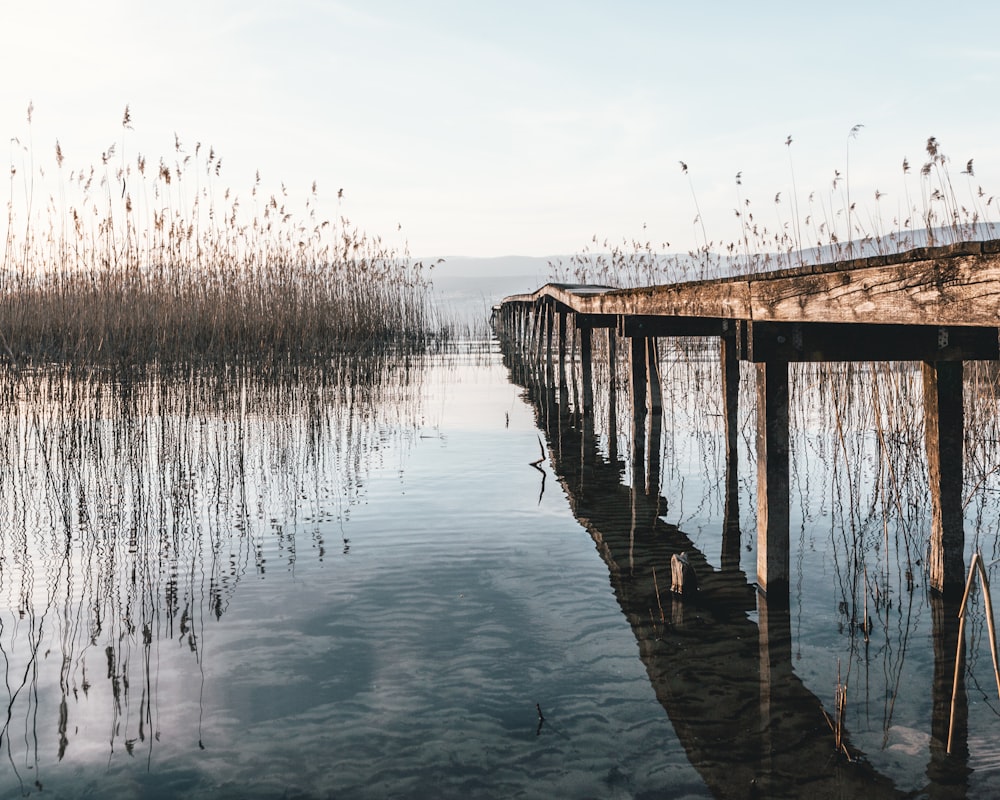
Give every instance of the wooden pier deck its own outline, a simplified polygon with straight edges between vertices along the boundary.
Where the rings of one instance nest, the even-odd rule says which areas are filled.
[[[496,332],[539,365],[549,387],[566,387],[566,350],[572,321],[581,366],[583,415],[593,414],[592,338],[594,330],[608,330],[608,358],[615,364],[619,339],[627,342],[634,440],[641,437],[647,415],[658,416],[662,410],[656,338],[679,336],[705,336],[719,339],[727,446],[727,483],[734,486],[740,360],[755,364],[758,547],[757,584],[773,598],[787,597],[789,577],[789,537],[788,366],[790,362],[859,361],[912,361],[921,363],[929,481],[932,500],[929,571],[931,588],[946,595],[960,591],[964,583],[963,476],[963,361],[1000,359],[1000,240],[919,249],[897,254],[704,281],[625,289],[587,285],[549,284],[532,293],[508,297],[493,311]]]

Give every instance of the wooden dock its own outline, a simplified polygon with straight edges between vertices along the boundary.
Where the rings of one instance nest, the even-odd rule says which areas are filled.
[[[648,416],[654,426],[662,410],[656,339],[664,337],[715,337],[719,340],[727,447],[727,489],[735,489],[736,417],[740,387],[739,360],[754,363],[757,406],[756,460],[757,464],[758,586],[773,598],[787,597],[789,580],[789,364],[793,362],[872,361],[921,362],[927,455],[932,508],[929,572],[931,588],[946,595],[961,591],[965,576],[962,484],[963,474],[963,361],[1000,359],[1000,240],[918,249],[903,253],[714,280],[625,289],[585,285],[549,284],[530,294],[509,296],[493,311],[496,333],[538,366],[548,387],[566,389],[567,344],[574,330],[582,379],[582,414],[594,414],[592,338],[596,330],[607,330],[609,361],[616,364],[618,343],[624,341],[628,355],[634,442],[642,438]]]

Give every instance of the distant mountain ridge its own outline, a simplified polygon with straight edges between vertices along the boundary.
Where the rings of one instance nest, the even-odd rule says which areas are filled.
[[[800,251],[741,254],[737,252],[656,253],[649,251],[606,253],[588,253],[542,257],[521,256],[481,257],[456,256],[421,260],[427,266],[433,265],[430,275],[436,299],[443,314],[461,324],[476,324],[489,317],[490,309],[508,295],[533,292],[546,283],[554,281],[576,282],[581,275],[588,281],[620,286],[641,285],[699,279],[708,279],[903,252],[914,248],[998,238],[1000,227],[995,223],[981,223],[891,232],[884,236],[868,237],[848,243],[834,243],[804,248]]]
[[[532,292],[550,280],[550,263],[566,257],[536,257],[514,256],[484,258],[464,257],[421,259],[424,264],[433,267],[429,274],[438,306],[444,316],[460,325],[476,323],[489,318],[491,308],[508,295]]]

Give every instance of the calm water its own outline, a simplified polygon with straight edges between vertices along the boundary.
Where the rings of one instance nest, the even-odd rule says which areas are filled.
[[[725,466],[717,402],[694,390],[718,378],[712,360],[668,352],[659,475],[651,490],[633,451],[627,414],[599,391],[596,428],[571,415],[573,398],[539,390],[511,361],[518,386],[496,347],[356,370],[333,382],[307,376],[293,384],[194,379],[129,387],[61,380],[25,380],[4,398],[0,643],[8,710],[1,733],[0,796],[97,797],[528,797],[991,796],[1000,789],[997,704],[981,602],[973,608],[956,754],[943,754],[941,697],[951,698],[955,610],[928,596],[919,563],[930,513],[920,491],[919,430],[900,403],[882,441],[870,434],[871,397],[851,400],[853,387],[803,375],[802,406],[794,406],[792,601],[790,611],[769,608],[756,597],[752,453],[742,441],[739,512],[726,517]],[[993,560],[995,517],[988,480],[969,507],[968,539]],[[670,553],[689,552],[703,584],[699,597],[681,602],[670,597]],[[823,711],[834,717],[838,675],[847,688],[843,735],[855,762],[839,756]],[[875,381],[888,394],[909,389],[905,375]],[[743,397],[749,437],[753,400]]]

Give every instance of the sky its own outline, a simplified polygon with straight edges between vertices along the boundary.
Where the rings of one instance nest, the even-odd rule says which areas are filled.
[[[681,252],[711,242],[716,248],[737,238],[748,198],[760,224],[779,230],[825,207],[828,221],[846,208],[845,181],[831,189],[836,171],[845,176],[857,219],[886,231],[918,201],[927,138],[937,137],[956,203],[970,207],[982,186],[981,208],[1000,186],[1000,4],[983,2],[711,2],[560,0],[176,0],[165,4],[125,0],[5,2],[0,60],[0,129],[12,164],[32,163],[55,174],[54,149],[57,138],[69,169],[93,165],[113,142],[120,157],[174,158],[175,133],[188,154],[199,141],[224,159],[220,180],[238,194],[248,195],[258,169],[264,189],[306,199],[315,180],[323,216],[342,217],[417,256],[564,255],[634,240]],[[23,198],[23,183],[0,188],[5,200]],[[121,127],[126,104],[133,127]]]

